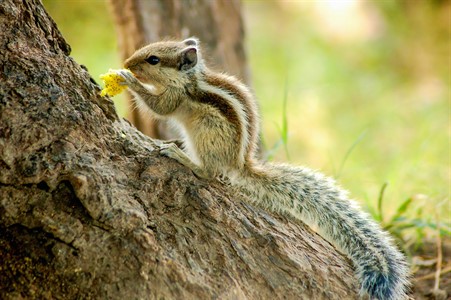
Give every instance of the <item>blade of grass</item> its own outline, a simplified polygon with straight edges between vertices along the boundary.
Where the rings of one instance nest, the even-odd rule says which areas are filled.
[[[288,149],[288,117],[287,112],[288,92],[288,78],[285,82],[284,95],[282,105],[282,124],[281,128],[278,124],[275,124],[281,138],[275,143],[273,147],[266,152],[265,158],[268,160],[272,160],[277,149],[282,145],[284,149],[287,160],[291,160],[290,155]]]
[[[286,156],[289,161],[290,161],[290,156],[288,150],[288,119],[287,112],[288,92],[288,75],[285,81],[282,112],[282,127],[280,131],[281,137],[283,141],[283,144]]]
[[[382,209],[384,194],[386,187],[387,189],[388,184],[386,181],[382,186],[379,194],[377,208],[377,219],[380,223],[381,222],[383,221],[383,214]]]
[[[362,132],[353,143],[347,151],[342,161],[338,170],[338,172],[335,177],[338,179],[341,176],[345,162],[346,162],[349,156],[355,147],[359,144],[366,134],[367,131],[366,130]]]
[[[410,197],[404,201],[398,208],[395,214],[391,219],[389,223],[393,223],[401,217],[406,211],[409,207],[412,202],[412,197]]]
[[[274,158],[275,154],[283,143],[284,143],[282,139],[279,139],[272,147],[265,152],[264,160],[266,161],[270,161]]]
[[[442,251],[442,244],[440,230],[440,224],[439,215],[437,211],[436,212],[435,216],[436,214],[437,234],[436,244],[437,248],[437,260],[435,278],[434,289],[436,292],[439,288],[440,279],[440,275],[442,267],[442,262],[443,258]]]

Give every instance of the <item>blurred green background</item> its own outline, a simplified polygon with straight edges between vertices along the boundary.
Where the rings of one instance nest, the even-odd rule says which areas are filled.
[[[411,199],[405,213],[410,218],[418,218],[426,222],[436,222],[437,216],[443,221],[450,223],[450,158],[450,67],[450,16],[451,6],[449,1],[360,1],[352,0],[330,1],[252,1],[243,1],[243,10],[246,27],[248,57],[252,72],[252,86],[261,106],[263,139],[272,159],[305,165],[334,177],[368,210],[374,214],[382,186],[388,184],[383,197],[384,220],[388,220],[406,199]],[[85,65],[95,79],[110,68],[120,68],[113,22],[104,1],[77,1],[47,0],[43,3],[73,49],[72,55],[78,63]],[[125,112],[124,101],[121,97],[115,99],[120,112]]]

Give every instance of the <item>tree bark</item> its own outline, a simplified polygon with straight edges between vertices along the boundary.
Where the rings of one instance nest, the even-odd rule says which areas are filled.
[[[0,2],[0,63],[2,70],[0,79],[0,299],[42,298],[47,299],[237,299],[355,299],[357,287],[350,263],[328,243],[300,222],[250,206],[243,196],[235,195],[219,182],[197,179],[189,170],[170,159],[161,156],[150,140],[117,115],[111,99],[99,97],[99,87],[85,70],[70,57],[70,48],[38,0],[5,0]]]
[[[203,49],[207,52],[206,59],[212,58],[207,65],[215,67],[239,78],[249,85],[249,74],[244,47],[244,26],[241,14],[241,4],[239,0],[193,0],[189,1],[173,0],[110,0],[109,2],[116,26],[119,48],[123,60],[129,57],[138,49],[146,44],[168,38],[182,39],[195,36],[201,40]],[[166,125],[159,126],[144,113],[136,109],[128,112],[128,117],[139,130],[152,137],[163,138],[175,138],[175,133],[169,131]],[[128,99],[130,103],[129,107],[133,107],[132,100],[129,95]]]

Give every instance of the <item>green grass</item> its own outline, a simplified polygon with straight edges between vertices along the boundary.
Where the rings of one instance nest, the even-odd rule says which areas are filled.
[[[377,203],[377,210],[373,207],[369,206],[369,211],[375,220],[379,222],[386,231],[390,232],[393,237],[397,240],[397,244],[402,246],[404,251],[409,255],[419,247],[423,245],[426,236],[431,233],[438,234],[437,231],[442,236],[451,236],[451,224],[445,220],[441,220],[438,212],[445,203],[444,201],[435,205],[435,214],[432,216],[427,216],[423,214],[424,207],[417,207],[416,210],[412,207],[415,200],[412,196],[403,201],[396,209],[394,214],[389,219],[385,215],[386,212],[383,206],[384,202],[384,193],[388,185],[386,182],[381,188]]]
[[[325,30],[325,20],[319,21],[315,7],[320,1],[286,1],[279,5],[275,1],[244,1],[244,15],[247,26],[247,53],[252,72],[252,85],[261,107],[263,135],[271,159],[305,165],[337,178],[342,186],[377,218],[393,229],[402,216],[424,234],[433,227],[437,210],[442,221],[450,222],[450,107],[449,31],[446,11],[432,1],[419,1],[405,10],[401,1],[364,1],[365,20],[370,19],[377,23],[373,33],[352,38],[339,39]],[[72,47],[74,60],[87,66],[94,79],[110,68],[120,67],[113,25],[104,1],[66,1],[45,0],[45,5]],[[124,113],[123,100],[115,99],[120,112]],[[353,32],[355,25],[348,25],[343,32]],[[382,197],[380,188],[388,183]]]
[[[336,40],[321,31],[321,25],[306,8],[296,9],[296,5],[279,6],[257,1],[246,1],[245,8],[248,26],[248,45],[254,88],[261,104],[263,119],[263,131],[267,145],[273,145],[289,136],[288,151],[279,151],[274,155],[274,160],[287,160],[286,152],[290,152],[290,162],[321,170],[330,176],[338,178],[340,184],[368,209],[377,205],[381,185],[389,183],[384,195],[384,209],[388,221],[395,215],[406,199],[412,199],[408,210],[403,211],[408,217],[415,218],[417,210],[422,209],[422,219],[434,215],[439,202],[449,201],[450,170],[449,147],[449,66],[440,59],[440,54],[449,53],[446,34],[436,28],[444,28],[436,24],[440,19],[424,10],[424,16],[413,16],[413,20],[406,20],[399,9],[395,24],[386,24],[386,29],[378,35],[362,39]],[[440,213],[442,221],[450,222],[450,205],[441,205]],[[284,91],[286,76],[290,78],[289,91]],[[289,100],[285,109],[283,103],[287,92]],[[282,136],[278,127],[288,128]],[[383,8],[380,12],[382,19],[385,13]]]

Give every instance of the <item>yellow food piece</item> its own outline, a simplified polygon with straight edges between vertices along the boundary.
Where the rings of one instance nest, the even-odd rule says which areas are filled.
[[[124,82],[124,80],[121,76],[116,73],[116,70],[110,69],[107,73],[103,74],[100,75],[100,79],[103,80],[105,86],[102,90],[100,94],[101,96],[105,96],[107,94],[110,96],[114,96],[119,94],[123,92],[127,87],[126,85],[120,85],[121,82]],[[130,72],[129,70],[126,71]]]

